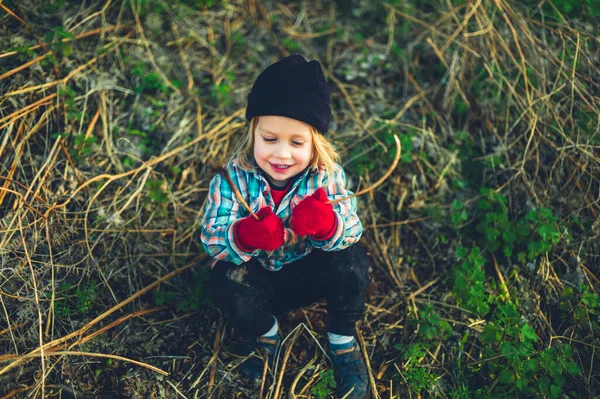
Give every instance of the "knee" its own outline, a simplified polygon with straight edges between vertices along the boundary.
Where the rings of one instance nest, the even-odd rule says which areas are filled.
[[[248,269],[246,264],[238,265],[227,262],[217,262],[209,274],[209,279],[208,283],[209,291],[216,305],[219,306],[224,302],[232,302],[232,297],[242,291],[250,285],[247,280],[248,278]]]
[[[365,249],[357,245],[353,245],[343,250],[335,252],[331,258],[329,264],[330,265],[335,279],[346,284],[356,284],[363,288],[367,287],[369,283],[369,260]]]

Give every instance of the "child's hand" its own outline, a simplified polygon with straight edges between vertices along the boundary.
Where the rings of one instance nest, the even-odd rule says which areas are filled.
[[[279,217],[275,215],[270,207],[264,207],[257,212],[258,220],[251,216],[247,217],[237,222],[234,228],[235,236],[238,243],[244,249],[252,251],[258,249],[269,251],[275,250],[282,246],[284,242],[284,228],[283,221]]]
[[[326,239],[332,232],[337,222],[337,219],[332,204],[327,204],[328,199],[324,188],[319,188],[310,196],[301,201],[292,211],[292,216],[291,227],[296,234],[303,236],[307,235],[314,239]]]

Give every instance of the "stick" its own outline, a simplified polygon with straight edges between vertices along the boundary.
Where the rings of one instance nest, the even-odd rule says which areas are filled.
[[[125,27],[125,25],[115,25],[117,26],[112,26],[105,28],[100,28],[85,32],[75,36],[75,40],[93,35],[104,32],[108,32],[119,29]],[[18,53],[18,51],[12,51],[0,55],[0,58],[2,58],[14,55]],[[40,45],[35,45],[28,48],[28,50],[33,50],[43,47]],[[71,41],[72,39],[68,38],[64,38],[58,41],[61,42],[66,43]],[[58,42],[53,43],[51,44],[55,44]]]
[[[273,398],[276,399],[278,398],[285,369],[290,355],[294,344],[300,334],[302,330],[298,329],[292,337],[289,342],[284,355],[276,387],[275,392]]]
[[[366,350],[366,346],[360,330],[356,327],[357,338],[359,339],[360,345],[365,362],[371,387],[372,395],[372,399],[379,399],[379,396],[377,392],[376,386],[371,367],[369,358]]]
[[[265,355],[264,358],[263,369],[261,383],[259,394],[259,399],[263,399],[263,395],[265,386],[266,378],[268,367],[268,356]]]
[[[215,361],[210,365],[211,369],[210,371],[207,392],[210,398],[213,387],[216,373],[217,366],[217,362],[215,357]],[[222,326],[222,321],[220,317],[218,325],[214,343],[213,348],[213,356],[218,356],[220,348],[220,338]]]
[[[46,105],[48,105],[53,98],[57,96],[57,94],[53,93],[33,103],[23,107],[16,111],[2,118],[0,118],[0,122],[11,119],[28,110],[35,107],[36,108]],[[0,77],[1,81],[2,77]]]
[[[259,220],[258,216],[252,212],[252,211],[249,206],[246,202],[233,182],[227,171],[223,169],[220,173],[227,181],[235,195],[238,200],[242,205],[256,220]]]
[[[144,367],[161,374],[165,376],[170,374],[156,367],[147,364],[142,362],[137,361],[127,358],[116,355],[112,355],[108,354],[87,352],[65,351],[58,351],[54,352],[45,352],[43,356],[67,355],[72,356],[88,356],[105,358],[109,358],[122,361],[128,362]],[[40,356],[36,354],[26,354],[24,355],[13,355],[21,359],[24,358],[32,358]]]
[[[391,166],[387,172],[375,183],[371,186],[356,193],[349,196],[328,201],[327,203],[330,204],[341,202],[358,196],[369,192],[373,190],[380,185],[389,177],[396,167],[400,159],[401,151],[401,144],[399,139],[397,135],[393,135],[396,142],[396,146],[397,150],[394,160]]]

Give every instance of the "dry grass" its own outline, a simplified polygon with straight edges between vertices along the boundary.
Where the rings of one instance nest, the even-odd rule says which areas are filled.
[[[404,375],[407,366],[393,345],[419,340],[419,330],[406,321],[429,304],[456,329],[452,342],[441,342],[419,361],[438,377],[428,395],[445,398],[462,382],[452,368],[459,356],[476,363],[484,354],[477,338],[488,321],[455,304],[447,278],[457,244],[472,245],[465,234],[469,222],[454,231],[448,222],[455,199],[472,208],[479,198],[478,183],[505,195],[513,216],[535,208],[550,208],[565,228],[559,245],[536,261],[533,270],[495,258],[487,292],[517,303],[545,347],[556,341],[572,342],[582,374],[577,381],[580,394],[590,396],[599,389],[595,330],[586,336],[579,325],[568,325],[556,309],[564,288],[585,285],[594,293],[599,283],[598,258],[600,85],[598,81],[599,44],[590,21],[555,22],[540,9],[534,14],[503,0],[465,2],[433,1],[421,6],[351,3],[340,9],[333,3],[236,1],[210,8],[190,8],[178,2],[114,0],[53,9],[46,1],[0,2],[0,224],[0,398],[86,396],[102,393],[116,397],[220,397],[307,398],[329,366],[320,345],[325,341],[322,303],[292,314],[281,323],[287,338],[277,372],[260,388],[239,382],[235,362],[226,349],[231,330],[210,305],[188,312],[157,305],[149,292],[160,285],[183,301],[196,293],[190,269],[205,269],[198,232],[208,183],[247,129],[243,116],[246,95],[257,73],[276,59],[297,51],[322,62],[330,83],[334,113],[332,135],[341,145],[352,187],[356,192],[381,178],[391,164],[394,132],[411,136],[411,148],[403,148],[402,162],[381,186],[359,198],[365,238],[373,263],[373,282],[359,335],[369,366],[374,398],[416,397]],[[57,26],[53,44],[42,37]],[[470,335],[462,350],[455,349],[466,332]],[[483,382],[494,388],[499,380]]]

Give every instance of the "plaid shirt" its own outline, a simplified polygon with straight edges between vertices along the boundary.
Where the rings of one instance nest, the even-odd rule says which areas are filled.
[[[331,179],[323,170],[313,171],[305,170],[298,175],[275,212],[284,221],[284,245],[273,252],[258,250],[251,252],[245,252],[235,243],[233,223],[250,215],[236,198],[228,183],[220,174],[211,179],[202,225],[201,240],[209,256],[219,260],[241,265],[255,256],[267,270],[275,271],[280,270],[284,265],[302,258],[316,248],[326,251],[338,251],[353,245],[360,239],[363,229],[356,212],[356,198],[332,204],[337,217],[337,229],[330,239],[323,241],[314,240],[309,237],[301,237],[294,233],[290,227],[292,210],[298,203],[321,187],[325,189],[330,200],[351,195],[351,191],[345,189],[345,174],[341,166],[337,165]],[[225,168],[235,185],[254,213],[265,206],[275,207],[269,184],[259,169],[246,170],[240,167],[235,158]]]

